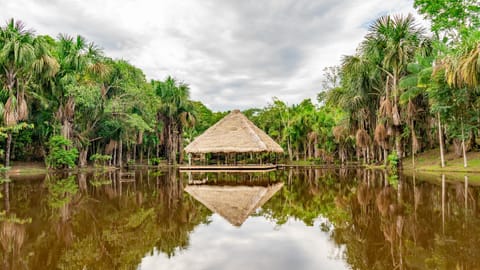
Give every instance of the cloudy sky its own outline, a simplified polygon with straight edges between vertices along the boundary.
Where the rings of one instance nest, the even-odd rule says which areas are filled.
[[[306,98],[314,98],[321,89],[322,68],[338,64],[343,54],[351,54],[366,32],[369,24],[378,17],[387,14],[411,13],[419,17],[413,8],[413,0],[352,0],[348,1],[330,0],[181,0],[102,0],[0,0],[0,21],[3,23],[10,18],[20,19],[39,34],[56,36],[60,33],[83,36],[103,48],[108,56],[124,59],[144,70],[149,79],[163,79],[169,74],[190,85],[192,99],[201,101],[213,110],[243,109],[251,107],[265,107],[275,96],[291,104],[297,103]]]
[[[138,268],[142,270],[151,270],[160,269],[179,270],[198,269],[207,270],[228,269],[233,270],[256,269],[350,269],[344,258],[345,247],[336,245],[331,239],[330,232],[324,232],[319,229],[320,224],[326,220],[322,218],[317,219],[313,226],[306,226],[303,222],[290,218],[284,225],[277,225],[274,221],[261,217],[251,217],[240,227],[235,227],[216,214],[210,217],[211,223],[198,225],[189,236],[188,247],[182,250],[176,249],[175,255],[169,258],[165,254],[155,250],[146,254]]]

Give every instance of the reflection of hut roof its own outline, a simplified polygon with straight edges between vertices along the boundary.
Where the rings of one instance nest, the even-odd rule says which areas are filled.
[[[263,131],[257,127],[245,116],[239,110],[234,110],[229,114],[208,129],[185,148],[186,153],[239,153],[262,152],[275,152],[282,153],[283,149]]]
[[[203,185],[187,185],[185,191],[212,211],[220,215],[232,224],[232,225],[239,226],[258,208],[264,204],[279,190],[283,187],[283,182],[280,182],[267,187],[257,186],[225,186]]]

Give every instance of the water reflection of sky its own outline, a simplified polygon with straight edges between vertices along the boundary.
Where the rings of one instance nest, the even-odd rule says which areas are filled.
[[[199,225],[190,236],[190,244],[188,249],[177,252],[175,256],[169,258],[163,253],[155,252],[146,255],[138,268],[143,270],[164,269],[230,269],[234,270],[257,269],[349,269],[348,265],[341,258],[342,251],[329,240],[329,234],[320,230],[321,219],[317,219],[313,227],[306,227],[304,223],[290,218],[287,223],[279,226],[274,222],[261,217],[251,217],[240,227],[233,226],[216,213],[211,216],[212,223]]]

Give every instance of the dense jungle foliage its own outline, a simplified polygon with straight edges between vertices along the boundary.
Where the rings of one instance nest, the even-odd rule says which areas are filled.
[[[308,99],[296,104],[290,105],[276,98],[266,107],[249,109],[243,112],[285,149],[285,159],[345,163],[351,161],[382,164],[394,159],[401,166],[403,158],[430,149],[439,148],[439,159],[444,167],[444,152],[451,149],[464,158],[467,151],[478,151],[478,129],[480,125],[480,9],[474,0],[433,2],[424,0],[416,0],[414,6],[431,24],[430,31],[421,27],[411,15],[382,16],[372,23],[354,55],[343,56],[340,65],[323,69],[324,81],[320,87],[316,103]],[[172,163],[184,162],[183,146],[229,112],[213,112],[200,102],[190,100],[188,84],[171,77],[161,80],[147,80],[142,70],[125,61],[110,58],[96,45],[79,36],[60,35],[56,38],[35,34],[20,21],[12,19],[0,28],[0,105],[2,145],[5,167],[10,166],[10,160],[45,160],[50,167],[71,167],[73,159],[77,165],[84,166],[95,156],[109,156],[108,163],[116,167],[132,163],[157,163],[160,158]],[[58,135],[65,140],[60,148],[52,146],[51,139],[59,140]],[[54,149],[68,151],[70,155],[51,158],[59,153]]]

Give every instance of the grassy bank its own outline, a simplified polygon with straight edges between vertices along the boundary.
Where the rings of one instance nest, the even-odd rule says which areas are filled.
[[[415,160],[415,169],[413,166],[411,157],[405,159],[403,164],[405,170],[411,170],[427,172],[439,172],[450,173],[454,172],[465,173],[480,173],[480,152],[471,152],[467,153],[468,166],[465,169],[463,161],[463,157],[458,157],[452,150],[445,154],[445,162],[446,166],[442,169],[440,162],[440,154],[439,149],[433,149],[416,155]]]
[[[47,170],[44,163],[42,162],[22,162],[15,161],[12,165],[10,170],[8,171],[8,175],[11,176],[22,176],[33,175],[44,174],[48,171]]]
[[[447,182],[464,182],[467,175],[469,183],[476,185],[480,185],[480,152],[471,152],[467,153],[468,166],[465,169],[463,161],[463,157],[459,157],[451,150],[445,154],[445,166],[443,169],[441,166],[439,149],[434,149],[416,155],[415,160],[415,168],[413,166],[411,157],[405,159],[403,164],[404,168],[403,173],[406,175],[411,176],[415,175],[420,179],[433,182],[440,182],[444,174]]]

